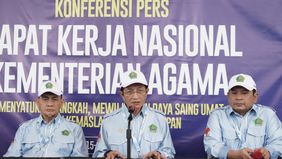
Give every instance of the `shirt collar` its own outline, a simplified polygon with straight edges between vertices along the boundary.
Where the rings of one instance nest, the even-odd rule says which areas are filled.
[[[143,118],[147,113],[148,111],[148,108],[146,104],[145,103],[142,107],[140,114]]]
[[[249,111],[250,113],[253,112],[256,114],[258,113],[258,106],[255,104],[254,103],[252,107]],[[229,109],[228,107],[227,112],[230,116],[234,114],[239,114],[237,113],[235,111],[234,112],[231,106],[229,106]]]
[[[140,112],[137,116],[140,115],[143,117],[147,114],[148,110],[147,106],[145,103],[142,107],[141,111]],[[124,103],[122,105],[122,109],[123,113],[127,116],[129,116],[129,114],[128,109]]]
[[[53,120],[52,119],[50,123],[54,123],[54,124],[58,123],[58,122],[61,117],[60,112]],[[41,114],[38,118],[37,122],[41,124],[46,123],[43,118]]]
[[[259,108],[255,103],[252,107],[252,110],[257,114],[258,114]]]

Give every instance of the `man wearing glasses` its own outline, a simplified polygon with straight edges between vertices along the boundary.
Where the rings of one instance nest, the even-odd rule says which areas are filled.
[[[104,157],[108,159],[121,158],[126,158],[127,154],[127,139],[128,117],[132,115],[132,119],[130,127],[132,131],[131,134],[131,146],[130,150],[131,154],[130,158],[154,158],[159,159],[170,158],[174,158],[175,152],[166,118],[163,113],[148,107],[145,103],[149,89],[147,82],[143,73],[138,71],[126,71],[121,77],[121,87],[120,94],[124,102],[121,108],[109,114],[105,115],[101,126],[98,140],[93,155],[94,158],[99,157]]]

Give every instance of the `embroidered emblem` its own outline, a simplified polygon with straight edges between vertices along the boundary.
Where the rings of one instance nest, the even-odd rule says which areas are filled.
[[[62,133],[62,135],[67,136],[71,133],[67,130],[63,130]]]
[[[117,132],[122,134],[123,132],[124,134],[124,129],[120,128],[119,129],[118,127]]]
[[[245,78],[244,76],[240,75],[236,78],[237,83],[238,82],[244,82]]]
[[[135,72],[131,72],[129,75],[130,80],[131,79],[133,79],[137,78],[137,73]]]
[[[256,118],[254,122],[255,122],[255,125],[259,125],[260,127],[263,123],[263,120],[262,119],[258,117],[259,118]]]
[[[49,89],[53,88],[53,84],[51,82],[47,82],[49,83],[46,83],[45,87],[48,89]]]
[[[153,124],[152,124],[149,126],[150,132],[155,132],[153,133],[157,132],[157,126]]]

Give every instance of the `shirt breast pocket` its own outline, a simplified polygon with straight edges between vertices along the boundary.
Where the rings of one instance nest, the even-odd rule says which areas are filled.
[[[70,156],[72,152],[75,140],[74,142],[74,136],[70,135],[71,136],[55,136],[54,139],[54,143],[56,144],[52,145],[52,148],[54,148],[54,151],[57,152],[59,153],[57,154],[66,154],[63,156]]]
[[[144,139],[146,143],[146,146],[147,144],[150,151],[157,150],[161,144],[163,140],[163,135],[162,135],[159,133],[148,133],[144,134]]]
[[[27,155],[29,151],[36,148],[36,146],[39,146],[40,142],[38,138],[27,137],[25,138],[24,139],[22,143],[23,143],[23,152],[27,153]]]
[[[248,145],[253,148],[257,148],[265,146],[264,143],[266,132],[265,134],[265,129],[264,129],[260,127],[250,127],[248,130],[247,135],[247,139],[246,137],[247,143],[249,143],[252,145]]]
[[[109,136],[108,140],[110,147],[111,150],[118,150],[120,152],[124,154],[126,149],[126,145],[127,141],[125,137],[119,136]]]
[[[235,131],[233,130],[235,129],[223,129],[223,138],[224,144],[225,142],[227,146],[228,145],[233,148],[236,148],[237,147],[239,143],[239,139]]]

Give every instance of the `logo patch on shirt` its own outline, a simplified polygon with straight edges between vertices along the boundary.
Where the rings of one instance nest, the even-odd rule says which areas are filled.
[[[124,129],[123,128],[119,128],[118,127],[117,132],[122,134],[124,131]]]
[[[67,130],[63,130],[62,133],[62,135],[67,136],[71,133]]]
[[[150,132],[155,132],[153,133],[157,132],[157,126],[153,124],[152,124],[149,126]]]
[[[255,122],[255,125],[259,125],[260,127],[263,123],[263,120],[262,119],[258,117],[259,118],[256,118],[254,122]]]

